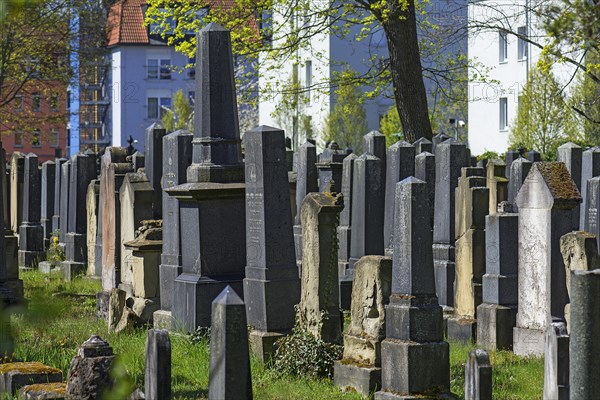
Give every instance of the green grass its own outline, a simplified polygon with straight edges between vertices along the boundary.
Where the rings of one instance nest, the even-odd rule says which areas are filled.
[[[99,281],[81,277],[71,282],[63,282],[57,274],[45,275],[34,271],[21,273],[25,288],[25,295],[29,302],[29,312],[23,315],[13,315],[12,322],[17,358],[24,361],[37,361],[62,369],[66,377],[69,365],[79,346],[93,334],[97,334],[110,343],[118,357],[121,376],[128,376],[133,384],[143,388],[144,372],[144,353],[146,330],[142,329],[117,334],[109,333],[106,322],[95,317],[96,300],[95,295],[102,289]],[[195,399],[208,397],[209,344],[206,339],[194,344],[188,336],[176,332],[171,335],[172,347],[172,383],[174,399]],[[346,399],[362,399],[360,395],[340,392],[329,380],[317,380],[306,378],[281,377],[274,371],[264,366],[253,357],[251,361],[254,397],[258,399],[309,399],[313,400]],[[523,358],[508,352],[492,352],[490,356],[494,371],[494,399],[541,399],[543,380],[543,359]],[[450,343],[451,390],[462,399],[464,380],[464,367],[469,350],[476,347]]]

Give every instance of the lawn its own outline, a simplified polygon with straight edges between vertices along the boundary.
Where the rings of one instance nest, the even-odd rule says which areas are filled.
[[[119,390],[123,393],[130,391],[133,386],[143,387],[144,373],[144,351],[146,334],[145,328],[118,334],[109,333],[106,322],[95,317],[95,295],[101,288],[100,281],[87,278],[79,278],[71,282],[63,282],[57,274],[45,275],[35,271],[21,272],[25,287],[25,295],[29,302],[29,312],[24,315],[13,315],[12,321],[16,358],[26,361],[37,361],[62,369],[66,375],[70,363],[80,345],[93,334],[97,334],[109,342],[118,357],[116,373],[122,378]],[[209,342],[205,339],[195,340],[179,331],[171,334],[172,348],[172,378],[174,399],[194,399],[207,397],[209,361]],[[490,356],[493,367],[494,399],[541,399],[543,381],[543,360],[539,358],[522,358],[507,352],[492,352]],[[279,376],[275,371],[265,367],[255,359],[251,360],[254,397],[258,399],[362,399],[360,395],[340,392],[329,380],[320,380]],[[475,347],[451,343],[451,390],[462,399],[464,379],[464,366],[469,350]]]

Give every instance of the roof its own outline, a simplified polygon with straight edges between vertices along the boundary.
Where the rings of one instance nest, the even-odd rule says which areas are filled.
[[[574,201],[581,202],[581,196],[573,180],[564,163],[560,162],[537,162],[533,164],[535,169],[537,167],[550,191],[555,200]]]

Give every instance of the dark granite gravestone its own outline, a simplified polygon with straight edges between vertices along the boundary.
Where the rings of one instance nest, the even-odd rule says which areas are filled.
[[[382,181],[384,185],[386,181],[385,175],[386,173],[386,139],[384,135],[377,131],[371,131],[363,137],[363,154],[368,154],[373,155],[381,160],[382,168]]]
[[[44,248],[48,248],[49,241],[52,231],[52,219],[54,211],[55,189],[56,165],[54,161],[47,161],[42,164],[41,179],[41,224],[44,230],[43,236],[45,245]]]
[[[11,157],[10,166],[10,194],[11,198],[10,205],[10,213],[11,229],[17,235],[22,222],[23,204],[24,165],[25,154],[14,151]]]
[[[583,229],[587,232],[594,234],[600,247],[600,217],[599,213],[600,207],[600,177],[595,177],[588,180],[586,186],[587,186],[585,202],[585,217]]]
[[[229,285],[212,301],[212,315],[210,349],[210,359],[208,399],[213,400],[234,399],[239,400],[252,399],[252,387],[247,331],[246,308],[243,301]]]
[[[340,224],[338,228],[338,274],[340,278],[340,305],[342,309],[349,309],[351,300],[351,287],[347,283],[341,284],[349,267],[352,228],[351,224],[352,212],[352,197],[354,170],[354,164],[357,157],[354,153],[347,155],[343,162],[342,191],[345,206],[340,215]]]
[[[412,176],[397,184],[396,198],[395,223],[392,281],[392,291],[389,304],[386,308],[386,339],[381,343],[382,366],[382,389],[375,393],[375,400],[404,399],[416,395],[431,399],[445,398],[449,395],[450,383],[449,346],[444,340],[442,308],[438,304],[436,296],[432,250],[432,238],[429,226],[427,187],[425,183]]]
[[[154,189],[153,206],[153,219],[161,219],[163,210],[162,205],[163,196],[161,190],[161,182],[163,171],[162,165],[163,161],[163,138],[166,134],[166,129],[159,123],[155,123],[146,129],[145,165],[145,171],[149,181]]]
[[[393,234],[393,220],[395,193],[395,187],[396,183],[410,176],[415,176],[415,147],[406,141],[398,141],[388,148],[386,156],[385,190],[384,233],[384,247],[386,255],[391,256],[393,244],[392,240]]]
[[[39,164],[37,155],[31,153],[25,156],[24,163],[23,206],[22,223],[19,229],[19,251],[18,255],[20,267],[29,268],[37,267],[38,263],[45,259],[44,244],[44,230],[40,223],[41,215],[41,193]]]
[[[435,155],[437,155],[437,146],[442,143],[452,139],[452,137],[448,136],[442,132],[437,135],[435,135],[432,139],[432,150],[431,152]]]
[[[296,179],[296,200],[297,210],[293,229],[294,233],[296,263],[300,268],[302,256],[302,241],[301,218],[300,212],[302,202],[307,194],[318,191],[316,162],[317,158],[315,145],[308,141],[298,149],[296,170],[297,174]]]
[[[510,175],[508,191],[508,202],[512,204],[516,213],[519,210],[516,203],[516,199],[517,195],[531,168],[533,164],[529,161],[522,157],[515,160],[511,163],[510,170]],[[508,163],[507,166],[508,169]]]
[[[597,397],[600,392],[600,380],[597,373],[600,369],[600,343],[597,339],[597,335],[600,330],[600,310],[596,300],[600,291],[600,269],[588,271],[571,271],[570,328],[569,373],[570,399],[591,399]]]
[[[569,400],[569,343],[570,339],[567,330],[566,324],[562,321],[559,322],[552,322],[547,329],[546,335],[544,359],[544,376],[543,399],[562,400]]]
[[[249,334],[253,352],[265,363],[275,352],[275,341],[293,328],[295,320],[295,306],[300,301],[300,281],[294,255],[294,243],[291,218],[287,172],[285,164],[285,146],[284,131],[266,126],[260,126],[245,133],[244,138],[245,149],[246,209],[246,255],[247,263],[245,271],[244,294],[248,324],[255,329]]]
[[[52,213],[52,232],[57,232],[60,228],[60,212],[62,193],[61,179],[62,175],[62,165],[68,160],[64,158],[55,158],[55,169],[54,202],[54,209]]]
[[[506,168],[505,173],[506,171],[506,177],[509,178],[511,177],[511,166],[514,161],[520,158],[521,158],[521,156],[519,152],[514,150],[510,150],[505,153],[505,160]]]
[[[245,234],[245,195],[244,174],[238,120],[230,32],[218,24],[210,23],[197,34],[196,93],[195,114],[195,128],[192,155],[192,163],[187,170],[187,183],[167,189],[167,193],[180,200],[182,272],[175,280],[172,316],[186,331],[195,331],[197,327],[206,327],[210,326],[211,302],[228,284],[241,293],[246,261]]]
[[[425,137],[421,137],[413,143],[414,148],[415,146],[415,151],[416,155],[417,155],[423,152],[433,153],[433,143]]]
[[[145,154],[138,151],[136,151],[131,157],[131,159],[133,167],[133,171],[136,172],[141,169],[145,168]]]
[[[527,153],[527,159],[531,162],[537,162],[541,161],[541,154],[538,152],[534,150],[532,150]]]
[[[574,143],[570,142],[565,144],[564,144],[558,148],[558,152],[557,161],[565,163],[566,166],[570,174],[578,189],[581,191],[582,155],[582,148]],[[573,230],[580,230],[580,215],[581,209],[578,207],[573,210]]]
[[[433,229],[434,219],[435,188],[435,172],[436,168],[435,161],[435,157],[432,153],[424,151],[418,154],[415,158],[415,172],[414,176],[418,179],[426,182],[427,186],[430,211],[430,223],[431,229]]]
[[[491,367],[488,353],[484,350],[478,349],[470,350],[465,369],[465,383],[464,388],[465,396],[465,400],[492,400],[492,367]]]
[[[435,177],[436,181],[435,190],[433,240],[434,267],[436,279],[436,287],[439,304],[444,307],[452,307],[454,303],[453,288],[455,276],[455,188],[457,187],[462,168],[470,165],[470,151],[466,146],[453,140],[448,140],[436,146],[436,170]]]
[[[63,249],[66,241],[66,237],[68,229],[69,207],[69,196],[71,164],[71,160],[66,160],[61,166],[60,188],[61,196],[60,206],[59,223],[60,221],[59,230],[59,241]]]
[[[163,241],[161,257],[161,264],[159,268],[161,310],[154,312],[155,327],[171,329],[171,314],[173,302],[175,278],[182,273],[180,217],[180,211],[179,200],[167,194],[166,190],[186,182],[186,171],[192,161],[192,144],[193,134],[180,130],[163,137],[162,186]]]
[[[486,216],[486,270],[483,276],[483,303],[477,307],[477,344],[487,350],[512,350],[512,332],[515,325],[518,299],[518,254],[515,250],[518,246],[518,213],[513,213],[512,205],[506,201],[500,204],[498,213]]]
[[[587,187],[586,182],[593,177],[600,176],[600,146],[593,147],[583,152],[582,155],[581,185],[580,190],[583,202],[580,208],[580,220],[579,227],[583,228],[585,225],[585,208],[587,193]]]
[[[77,275],[85,272],[87,265],[87,214],[86,203],[87,189],[91,181],[95,178],[96,174],[95,158],[79,153],[71,158],[69,178],[68,225],[68,232],[66,236],[66,242],[65,253],[66,259],[62,264],[63,277],[68,280]]]
[[[320,156],[316,166],[318,174],[319,190],[321,192],[325,192],[330,191],[330,184],[333,180],[333,185],[332,187],[334,192],[340,192],[342,184],[342,163],[347,154],[345,150],[340,149],[338,144],[336,142],[332,142],[323,152]]]
[[[144,392],[145,398],[149,400],[153,399],[160,400],[171,400],[171,344],[168,332],[165,330],[149,329],[146,341]]]

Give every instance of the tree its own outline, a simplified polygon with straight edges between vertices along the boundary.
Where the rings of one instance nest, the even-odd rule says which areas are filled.
[[[371,96],[386,91],[392,80],[392,92],[406,139],[412,142],[421,137],[432,138],[432,131],[428,114],[428,107],[420,56],[416,12],[423,12],[423,5],[411,0],[365,0],[316,2],[308,0],[238,0],[231,2],[192,0],[182,0],[174,3],[168,0],[148,0],[147,23],[153,23],[162,34],[180,51],[192,56],[195,48],[195,39],[185,40],[185,33],[197,30],[202,23],[213,21],[219,22],[231,30],[234,52],[247,56],[263,57],[263,61],[281,64],[295,62],[298,49],[309,45],[310,39],[324,32],[330,32],[340,37],[361,40],[372,40],[375,33],[384,33],[389,57],[383,57],[373,52],[368,70],[358,80],[361,85],[368,85],[371,89],[365,96]],[[333,80],[328,87],[340,87],[351,83]],[[197,17],[202,7],[211,11],[206,15],[202,15],[202,22]],[[318,56],[318,49],[313,49],[312,55]],[[272,17],[277,14],[281,19]]]
[[[380,131],[385,135],[386,139],[386,146],[390,147],[389,146],[401,139],[403,139],[402,127],[398,113],[397,108],[392,106],[388,111],[383,117],[380,122]]]
[[[356,154],[362,154],[362,144],[363,136],[367,133],[368,127],[360,87],[348,85],[346,86],[340,86],[336,91],[337,99],[332,111],[326,118],[325,123],[325,130],[323,134],[324,141],[336,141],[341,148],[352,148]]]
[[[291,127],[291,137],[294,149],[299,147],[301,139],[312,139],[314,135],[311,116],[304,114],[303,107],[307,100],[305,95],[301,92],[298,78],[296,74],[292,74],[284,84],[281,90],[281,95],[278,103],[273,113],[273,116],[278,125],[282,127]]]
[[[550,69],[551,65],[549,57],[543,56],[531,71],[528,81],[524,87],[519,103],[519,107],[516,119],[511,130],[510,144],[512,148],[521,147],[528,149],[533,149],[541,153],[543,158],[547,160],[556,160],[557,148],[567,140],[579,140],[578,132],[572,112],[566,102],[560,86],[554,77]]]
[[[162,123],[167,132],[171,132],[182,129],[190,131],[193,131],[193,109],[189,102],[189,100],[185,95],[181,89],[173,95],[173,109],[166,112],[162,119]]]
[[[595,144],[600,143],[600,84],[594,81],[589,72],[583,72],[578,75],[577,84],[573,91],[571,98],[569,102],[579,119],[584,133],[586,141]],[[587,55],[588,60],[587,65],[597,64],[600,60],[596,52],[589,51]]]

